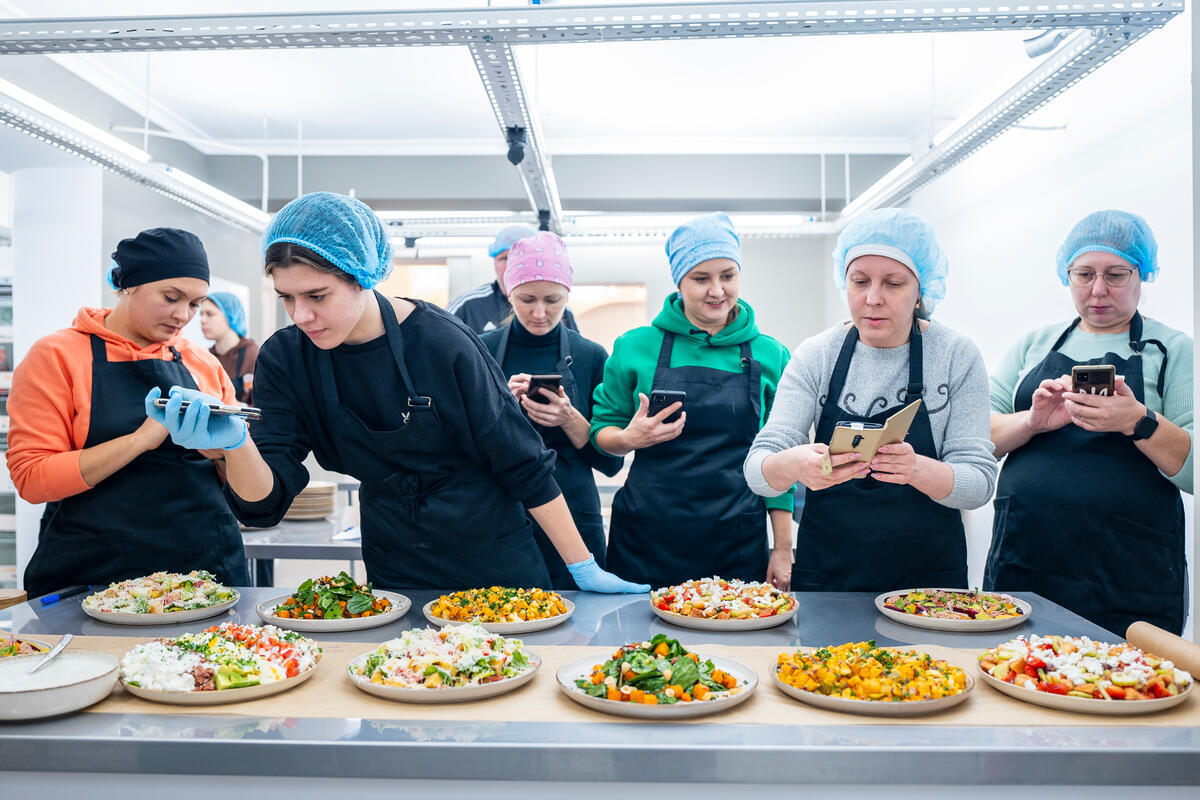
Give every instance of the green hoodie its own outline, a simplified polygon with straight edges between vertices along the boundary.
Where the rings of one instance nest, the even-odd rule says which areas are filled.
[[[670,367],[702,366],[737,374],[742,373],[740,343],[750,341],[752,356],[761,363],[760,404],[762,411],[759,428],[765,423],[774,399],[776,388],[790,357],[790,351],[774,338],[759,332],[752,307],[743,300],[738,300],[739,312],[733,322],[713,336],[696,329],[685,316],[678,292],[668,296],[652,325],[633,329],[618,338],[606,363],[602,382],[594,391],[590,436],[593,443],[599,430],[610,426],[625,427],[639,408],[639,393],[649,396],[664,332],[671,331],[676,335]],[[766,499],[766,508],[792,510],[793,489],[779,496]],[[682,436],[687,437],[686,425]]]

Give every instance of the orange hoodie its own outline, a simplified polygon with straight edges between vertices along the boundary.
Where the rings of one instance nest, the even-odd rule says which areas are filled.
[[[60,330],[38,340],[14,371],[8,406],[10,429],[6,459],[11,476],[20,497],[32,503],[57,501],[92,488],[82,477],[79,466],[80,454],[88,435],[91,409],[92,365],[89,333],[104,339],[108,360],[118,362],[152,359],[172,360],[171,346],[175,346],[201,392],[221,398],[224,403],[235,403],[235,388],[215,357],[180,336],[143,348],[104,327],[104,321],[113,309],[81,308],[71,328]]]

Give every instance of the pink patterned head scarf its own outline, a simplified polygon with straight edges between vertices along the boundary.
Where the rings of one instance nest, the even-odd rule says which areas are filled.
[[[509,249],[504,277],[506,293],[510,293],[519,285],[534,281],[548,281],[560,284],[570,290],[573,283],[573,268],[568,258],[565,245],[562,239],[552,232],[542,231],[531,237],[519,240]]]

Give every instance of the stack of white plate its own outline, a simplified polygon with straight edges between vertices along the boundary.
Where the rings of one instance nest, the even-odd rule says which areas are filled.
[[[336,506],[337,485],[333,482],[321,481],[312,481],[298,494],[285,514],[285,519],[296,520],[307,520],[324,518],[333,514]]]

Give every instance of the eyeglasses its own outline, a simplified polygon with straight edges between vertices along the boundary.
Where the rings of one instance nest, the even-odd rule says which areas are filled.
[[[1115,288],[1125,287],[1135,270],[1118,268],[1099,273],[1090,269],[1068,269],[1068,276],[1071,284],[1080,287],[1091,287],[1099,276],[1108,287]]]

